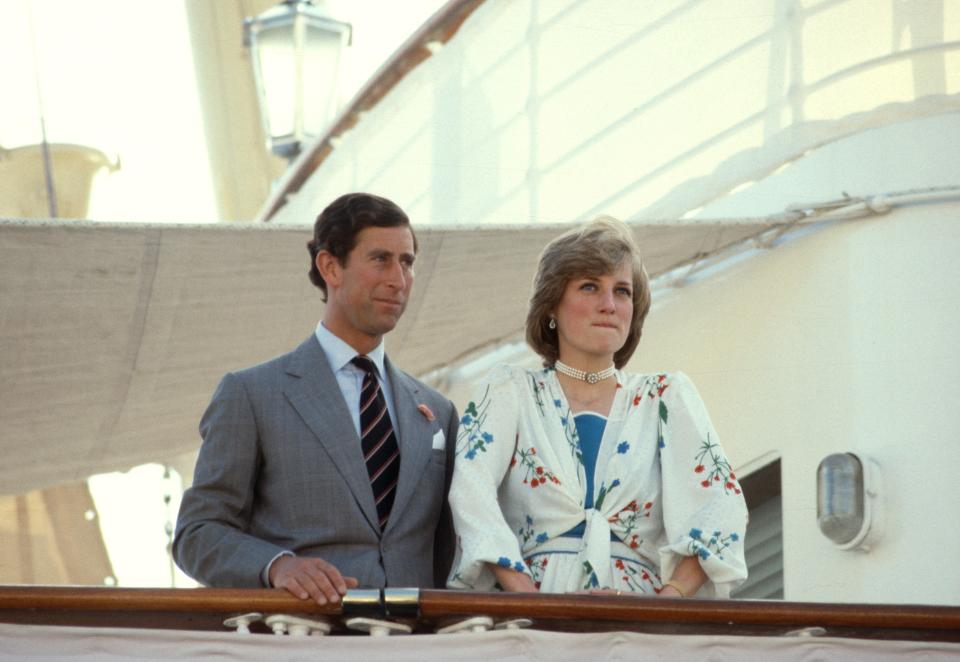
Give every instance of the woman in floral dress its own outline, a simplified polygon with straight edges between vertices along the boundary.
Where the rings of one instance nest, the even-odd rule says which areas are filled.
[[[621,371],[637,347],[650,302],[649,284],[637,249],[625,224],[605,217],[553,240],[541,256],[526,324],[528,343],[544,358],[545,369],[533,370],[502,366],[493,370],[463,413],[458,439],[456,465],[450,496],[459,546],[448,586],[484,590],[568,592],[582,590],[682,597],[724,597],[746,578],[743,539],[748,514],[740,488],[695,387],[684,374],[630,374]]]

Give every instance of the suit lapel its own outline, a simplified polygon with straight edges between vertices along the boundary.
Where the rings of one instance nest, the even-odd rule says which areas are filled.
[[[364,463],[358,436],[352,424],[352,416],[327,361],[326,357],[315,336],[311,335],[292,355],[286,369],[291,378],[284,389],[285,396],[317,438],[337,468],[371,526],[379,532],[378,520],[368,474]]]
[[[390,530],[410,500],[419,482],[422,478],[428,461],[431,457],[433,426],[416,407],[422,402],[419,398],[419,388],[401,372],[395,369],[387,358],[384,365],[389,373],[398,428],[397,432],[400,449],[400,468],[397,489],[386,531]]]

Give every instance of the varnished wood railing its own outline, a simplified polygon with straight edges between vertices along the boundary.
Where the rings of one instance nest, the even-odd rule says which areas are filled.
[[[644,599],[622,596],[538,595],[425,590],[419,594],[418,613],[399,617],[420,632],[432,632],[437,627],[472,615],[487,615],[498,621],[521,617],[532,619],[536,628],[574,632],[623,630],[665,633],[710,633],[760,635],[778,635],[814,627],[821,634],[864,638],[960,641],[960,607],[918,605],[797,603],[780,601]],[[209,589],[129,589],[88,587],[0,586],[0,622],[34,624],[224,630],[222,623],[226,617],[248,612],[279,613],[328,618],[339,630],[344,612],[340,605],[323,607],[296,599],[281,590]]]

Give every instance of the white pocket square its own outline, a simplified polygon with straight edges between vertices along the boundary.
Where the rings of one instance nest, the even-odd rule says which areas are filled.
[[[445,450],[445,436],[443,430],[439,430],[433,435],[432,442],[432,448],[435,450]]]

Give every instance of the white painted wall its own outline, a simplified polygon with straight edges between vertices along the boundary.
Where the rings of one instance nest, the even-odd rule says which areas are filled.
[[[770,452],[782,456],[785,597],[789,600],[960,603],[960,569],[954,559],[959,547],[957,470],[960,465],[960,381],[957,377],[960,366],[960,277],[958,207],[954,205],[896,211],[885,217],[830,226],[741,263],[720,276],[706,278],[675,292],[652,312],[634,369],[642,371],[682,367],[697,384],[708,406],[723,444],[738,467]],[[852,451],[875,457],[882,469],[887,530],[884,539],[868,554],[838,551],[819,533],[816,522],[816,467],[827,454]]]
[[[814,230],[666,293],[656,302],[632,368],[640,371],[681,368],[690,374],[707,403],[723,443],[736,466],[755,467],[778,455],[782,458],[785,598],[792,600],[940,603],[960,604],[960,571],[953,554],[960,545],[958,469],[960,465],[960,378],[960,233],[958,196],[938,202],[901,208],[881,217],[820,225]],[[742,213],[767,203],[770,190],[793,191],[806,196],[879,185],[893,189],[957,179],[960,168],[956,146],[958,117],[953,115],[890,127],[833,144],[742,194],[740,202],[721,203],[728,211]],[[816,467],[824,456],[848,450],[872,457],[880,464],[886,525],[884,538],[869,553],[840,551],[819,533],[816,522]]]
[[[370,190],[397,200],[417,223],[518,223],[583,220],[604,212],[625,219],[674,218],[723,196],[742,183],[759,179],[808,150],[869,127],[960,108],[960,0],[910,2],[887,0],[583,0],[486,0],[441,51],[418,66],[336,143],[337,147],[274,221],[305,222],[343,191]]]

